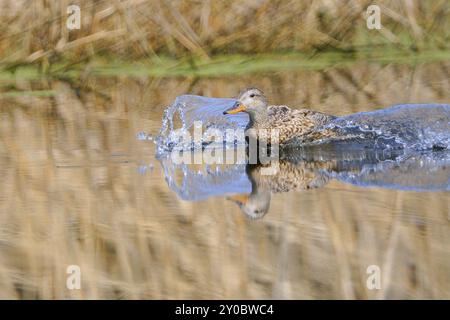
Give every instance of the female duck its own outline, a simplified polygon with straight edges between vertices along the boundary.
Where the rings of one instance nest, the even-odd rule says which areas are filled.
[[[241,112],[248,113],[250,120],[245,133],[251,138],[259,140],[264,140],[270,144],[271,134],[270,130],[276,130],[278,134],[278,144],[288,144],[293,141],[304,142],[326,137],[330,134],[327,130],[319,132],[318,130],[336,117],[306,109],[292,109],[283,105],[273,105],[269,106],[263,92],[259,89],[255,88],[249,88],[241,93],[233,107],[223,113],[226,114],[235,114]]]

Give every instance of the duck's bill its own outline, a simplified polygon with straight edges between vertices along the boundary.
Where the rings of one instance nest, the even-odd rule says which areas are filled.
[[[243,104],[237,104],[239,105],[235,105],[231,108],[225,111],[224,110],[224,114],[236,114],[242,112],[243,112],[247,109],[246,108]]]

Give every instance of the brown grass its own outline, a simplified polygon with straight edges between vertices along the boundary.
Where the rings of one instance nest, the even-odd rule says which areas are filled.
[[[393,46],[403,49],[448,48],[450,24],[448,0],[429,1],[377,1],[381,8],[383,29],[379,31],[367,29],[364,13],[371,1],[337,0],[302,1],[285,0],[267,1],[254,0],[240,1],[151,0],[99,1],[80,0],[72,1],[54,1],[40,0],[30,1],[0,0],[0,62],[9,63],[38,62],[44,66],[63,59],[73,62],[82,62],[95,54],[129,60],[162,56],[180,57],[191,54],[206,59],[213,55],[234,53],[247,54],[294,51],[315,52],[325,50],[372,50],[380,46]],[[65,27],[67,4],[77,4],[81,7],[82,19],[81,30],[70,31]]]

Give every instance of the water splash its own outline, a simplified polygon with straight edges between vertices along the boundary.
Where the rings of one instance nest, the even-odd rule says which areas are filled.
[[[346,135],[357,135],[359,139],[368,140],[373,141],[373,147],[385,149],[394,148],[402,148],[416,150],[443,149],[450,149],[450,105],[444,104],[407,104],[403,105],[397,105],[390,108],[369,112],[363,112],[337,118],[325,128],[338,129],[343,137]]]
[[[141,131],[142,132],[138,132],[136,136],[137,140],[142,141],[152,141],[153,139],[153,138],[152,134]]]
[[[210,98],[201,96],[189,95],[183,95],[176,98],[175,102],[165,110],[162,122],[162,126],[158,136],[154,139],[157,145],[157,155],[160,156],[178,147],[182,149],[194,149],[202,146],[206,142],[211,130],[216,129],[222,130],[231,129],[244,129],[248,122],[248,115],[242,114],[233,116],[227,115],[223,115],[223,112],[233,106],[236,100],[232,99],[218,98]],[[185,145],[179,145],[181,137],[186,133],[190,133],[196,123],[201,123],[203,126],[203,137],[198,141],[194,141],[193,144]],[[177,116],[179,120],[178,125],[176,121]]]

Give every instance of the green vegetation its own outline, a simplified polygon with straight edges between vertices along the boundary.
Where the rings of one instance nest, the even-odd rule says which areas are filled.
[[[52,90],[31,90],[29,91],[10,91],[2,93],[0,93],[0,97],[7,97],[11,98],[25,96],[45,97],[49,97],[54,95],[56,93]]]
[[[348,65],[361,60],[369,62],[407,64],[412,64],[428,62],[450,60],[450,51],[437,51],[403,52],[396,50],[350,53],[328,52],[311,57],[301,53],[277,54],[269,54],[252,56],[238,55],[217,56],[208,60],[200,59],[183,59],[179,60],[166,58],[151,62],[142,59],[131,63],[126,61],[117,60],[99,59],[92,60],[88,66],[81,64],[68,68],[65,62],[55,63],[48,68],[44,74],[38,71],[38,66],[32,65],[19,66],[14,69],[4,70],[0,73],[0,80],[5,81],[17,79],[27,79],[31,80],[43,77],[54,77],[77,78],[82,74],[87,72],[93,76],[101,77],[122,75],[139,76],[169,77],[186,76],[207,77],[240,75],[244,74],[302,69],[309,69],[320,70],[328,67]]]

